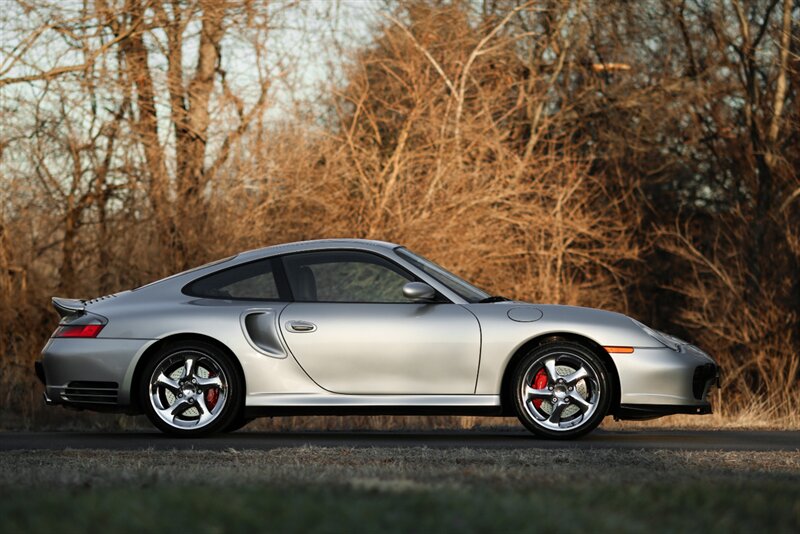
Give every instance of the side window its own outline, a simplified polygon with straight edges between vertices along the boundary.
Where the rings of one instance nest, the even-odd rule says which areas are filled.
[[[269,300],[279,300],[279,295],[272,267],[272,260],[268,259],[241,265],[206,276],[192,283],[186,287],[185,292],[191,295],[206,298]]]
[[[354,251],[326,251],[294,254],[282,257],[295,301],[318,302],[390,303],[408,303],[402,292],[403,286],[413,278],[389,261],[373,254]]]

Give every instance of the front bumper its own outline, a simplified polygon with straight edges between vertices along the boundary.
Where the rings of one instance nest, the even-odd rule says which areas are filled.
[[[636,348],[632,354],[612,354],[611,356],[617,368],[620,384],[620,405],[615,415],[620,418],[642,419],[674,414],[709,414],[712,410],[707,398],[711,386],[719,385],[719,368],[714,360],[701,350],[693,345],[682,345],[677,352],[667,348]]]
[[[36,375],[45,387],[44,398],[47,405],[57,404],[100,411],[123,411],[131,404],[130,386],[136,361],[153,340],[128,339],[107,339],[99,338],[85,339],[51,338],[42,351],[42,360],[35,362],[34,367]]]

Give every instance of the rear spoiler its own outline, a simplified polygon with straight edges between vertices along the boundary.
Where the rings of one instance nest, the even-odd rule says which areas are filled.
[[[69,299],[57,297],[52,297],[52,303],[57,312],[63,318],[72,315],[79,315],[85,312],[85,306],[82,300],[74,299]]]

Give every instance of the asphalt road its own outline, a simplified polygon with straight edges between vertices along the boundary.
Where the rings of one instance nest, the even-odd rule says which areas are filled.
[[[586,437],[573,441],[550,441],[537,439],[523,431],[499,431],[352,432],[330,431],[306,432],[241,432],[201,439],[176,439],[157,433],[135,432],[122,433],[60,432],[13,432],[0,433],[0,451],[19,450],[54,450],[77,449],[132,450],[152,449],[157,450],[188,449],[207,450],[239,449],[266,450],[275,448],[308,446],[329,447],[396,447],[467,448],[543,448],[547,449],[592,448],[700,450],[747,451],[800,451],[800,431],[677,431],[673,430],[609,431],[598,430]]]

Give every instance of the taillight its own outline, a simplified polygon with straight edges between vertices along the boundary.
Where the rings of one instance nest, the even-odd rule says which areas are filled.
[[[88,325],[67,325],[59,326],[55,331],[52,337],[59,338],[95,338],[102,329],[104,325],[96,324],[92,324]]]

